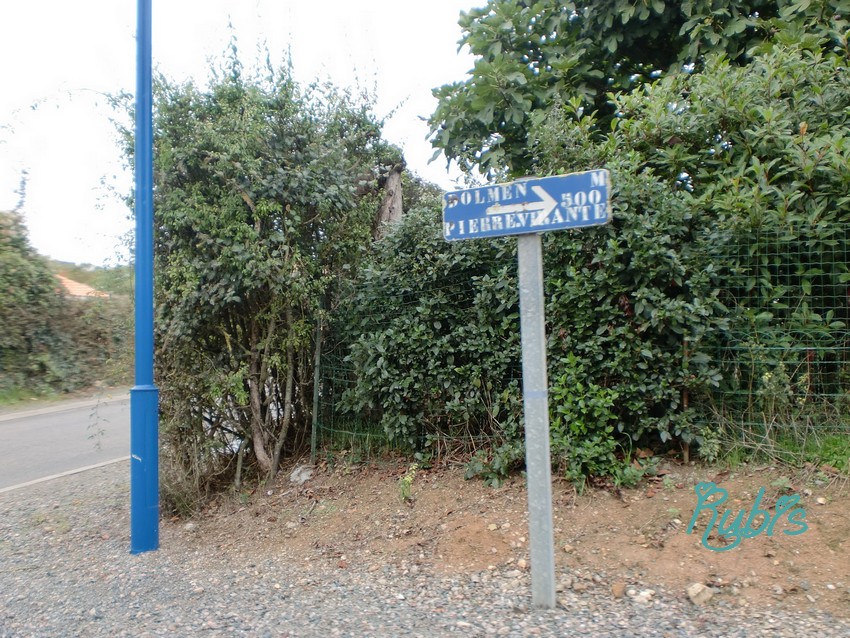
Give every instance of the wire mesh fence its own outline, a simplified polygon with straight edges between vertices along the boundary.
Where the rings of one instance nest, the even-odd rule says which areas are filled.
[[[786,449],[788,460],[800,460],[808,449],[827,447],[836,436],[847,441],[850,430],[850,279],[848,275],[850,224],[826,229],[821,227],[756,229],[738,234],[738,242],[717,248],[717,262],[727,265],[723,278],[723,300],[729,311],[729,329],[716,336],[716,365],[721,374],[720,386],[709,394],[692,400],[691,407],[702,415],[703,425],[748,448],[776,451]],[[348,346],[343,339],[336,341],[322,357],[318,428],[320,445],[332,449],[345,449],[361,455],[390,450],[412,452],[427,447],[432,455],[445,459],[462,457],[494,443],[494,432],[478,423],[430,423],[429,436],[420,440],[392,438],[380,425],[380,415],[346,410],[342,397],[355,381],[357,372],[347,360]],[[397,294],[377,296],[367,318],[377,329],[420,305],[424,293],[468,310],[462,321],[476,322],[475,275],[457,273],[450,280],[420,281],[416,290],[397,290]],[[500,382],[512,381],[517,396],[521,392],[519,359],[509,373],[501,372]],[[470,400],[485,401],[480,391],[470,394]]]
[[[352,409],[346,395],[358,381],[358,371],[348,358],[351,343],[360,333],[337,316],[328,345],[322,355],[318,417],[318,442],[324,449],[353,451],[358,456],[391,451],[424,455],[438,463],[460,461],[493,443],[496,425],[489,417],[494,397],[489,394],[487,378],[467,379],[469,387],[464,396],[454,399],[454,408],[442,403],[441,380],[433,378],[434,386],[423,395],[421,386],[411,404],[428,405],[422,422],[403,434],[386,432],[381,423],[381,410]],[[479,310],[486,301],[482,301],[481,271],[473,269],[456,271],[436,277],[433,273],[417,278],[407,287],[394,280],[348,291],[340,305],[348,309],[339,314],[350,318],[350,300],[359,294],[367,296],[357,304],[356,320],[360,330],[374,334],[393,329],[402,331],[413,328],[407,321],[413,316],[428,315],[428,320],[420,323],[432,331],[434,347],[445,347],[446,340],[453,341],[455,333],[477,332],[480,324]],[[509,359],[498,371],[492,370],[492,386],[502,388],[511,383],[518,400],[520,396],[520,366],[518,356],[515,361]],[[479,418],[458,418],[458,404],[476,405]],[[457,350],[451,387],[455,387],[465,356]],[[513,254],[503,258],[506,265],[513,265]]]
[[[802,457],[813,448],[823,448],[834,437],[846,438],[850,431],[850,320],[848,277],[848,225],[829,228],[828,232],[816,227],[752,232],[726,251],[724,258],[733,265],[725,295],[733,313],[732,329],[721,341],[717,354],[723,382],[708,400],[708,412],[729,435],[748,448],[778,450],[785,455]]]
[[[372,419],[362,414],[352,414],[342,409],[342,395],[352,386],[354,369],[344,361],[344,356],[340,353],[333,352],[323,355],[320,373],[320,385],[318,407],[318,448],[333,452],[346,450],[357,456],[369,456],[379,451],[400,448],[398,441],[391,441],[377,419]]]

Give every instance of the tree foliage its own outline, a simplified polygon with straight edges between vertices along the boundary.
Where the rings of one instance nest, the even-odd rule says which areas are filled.
[[[606,0],[595,2],[557,2],[553,0],[491,0],[485,7],[462,14],[459,23],[464,33],[460,41],[477,59],[468,79],[435,89],[439,104],[430,121],[434,145],[468,172],[477,167],[484,173],[523,176],[538,170],[526,139],[535,114],[557,100],[579,99],[583,107],[605,117],[613,114],[608,93],[628,92],[665,73],[701,67],[706,54],[722,54],[735,64],[746,63],[757,46],[770,39],[776,31],[791,28],[822,43],[826,50],[848,51],[849,0],[756,0],[748,2],[689,0],[680,3],[661,0]]]
[[[119,300],[75,300],[66,298],[60,290],[58,281],[52,274],[47,261],[30,246],[20,212],[0,212],[0,347],[0,393],[23,389],[31,393],[71,391],[88,386],[98,381],[115,382],[125,378],[121,368],[131,330],[127,323],[129,308]]]
[[[399,162],[399,152],[382,141],[380,123],[371,113],[367,102],[328,87],[297,85],[286,68],[267,68],[262,76],[244,72],[234,47],[222,70],[215,73],[208,87],[173,83],[160,77],[155,84],[155,233],[157,375],[161,388],[166,443],[178,468],[202,487],[220,472],[233,476],[233,451],[267,475],[274,475],[285,452],[301,442],[311,413],[313,336],[321,315],[333,306],[337,284],[353,271],[370,240],[377,200],[374,184],[382,167]]]
[[[718,380],[704,335],[722,322],[722,310],[709,268],[689,243],[695,220],[687,201],[653,173],[641,171],[638,157],[609,163],[617,189],[613,226],[552,234],[545,237],[544,262],[550,386],[552,393],[552,455],[572,478],[615,471],[618,441],[652,439],[693,441],[699,434],[692,411],[683,407],[683,394],[703,392]],[[470,464],[470,472],[498,481],[524,460],[515,248],[510,240],[447,243],[442,239],[437,209],[408,216],[379,246],[369,267],[363,270],[349,317],[356,318],[356,336],[349,360],[356,370],[357,383],[347,394],[348,408],[379,417],[390,437],[420,445],[431,436],[488,436],[491,444]]]
[[[748,390],[743,403],[730,410],[764,409],[776,377],[785,368],[784,406],[802,421],[824,417],[814,389],[836,395],[849,364],[833,352],[846,352],[848,317],[846,300],[850,170],[847,58],[824,51],[821,40],[805,38],[793,30],[781,32],[743,67],[725,55],[708,55],[699,71],[672,73],[637,90],[610,95],[615,117],[587,111],[581,98],[566,93],[532,119],[522,151],[535,157],[540,175],[559,174],[606,166],[612,173],[613,222],[604,227],[545,234],[544,260],[553,456],[570,478],[602,472],[622,481],[628,471],[618,462],[635,442],[692,444],[714,434],[714,401],[736,387]],[[385,243],[376,264],[364,271],[361,335],[351,356],[366,381],[356,387],[354,407],[378,410],[390,432],[408,436],[424,424],[426,434],[462,427],[477,433],[496,432],[496,443],[473,462],[469,470],[497,479],[523,459],[519,387],[506,371],[519,367],[514,269],[505,240],[439,245],[436,213],[405,221]],[[827,372],[813,381],[811,360],[832,356]],[[733,361],[718,355],[731,346],[746,355]],[[391,299],[385,282],[393,280],[402,294]],[[445,276],[461,291],[445,295]]]
[[[505,388],[517,386],[517,293],[513,284],[515,251],[507,241],[446,243],[441,236],[437,205],[408,211],[405,216],[376,247],[351,294],[337,313],[338,333],[352,345],[348,360],[355,370],[355,382],[344,398],[349,409],[377,419],[393,440],[421,449],[429,437],[438,434],[453,437],[484,432],[501,434],[505,419],[515,419],[517,413],[499,406],[511,398],[500,395]]]
[[[49,346],[54,336],[51,325],[51,317],[56,314],[60,299],[56,289],[57,283],[47,267],[47,262],[30,246],[22,219],[18,211],[0,212],[0,323],[3,327],[0,334],[0,390],[26,384],[50,366]]]
[[[745,68],[731,66],[726,60],[712,60],[701,75],[665,79],[648,89],[645,98],[624,97],[616,103],[623,117],[619,130],[623,145],[640,149],[648,158],[647,167],[673,181],[711,221],[697,239],[702,250],[711,255],[728,312],[728,329],[718,335],[717,343],[730,355],[722,363],[724,377],[716,403],[728,405],[731,420],[768,423],[777,420],[788,426],[815,423],[823,427],[840,427],[840,405],[831,405],[832,397],[841,397],[846,388],[846,353],[849,318],[846,285],[850,279],[847,257],[850,241],[850,149],[845,142],[850,131],[850,83],[845,72],[847,57],[822,53],[821,47],[789,42],[787,35]],[[780,399],[782,411],[767,397],[773,393],[770,379],[787,378]]]

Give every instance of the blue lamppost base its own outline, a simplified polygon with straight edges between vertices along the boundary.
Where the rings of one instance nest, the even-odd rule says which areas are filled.
[[[158,389],[152,385],[133,387],[131,391],[131,507],[130,516],[131,538],[131,553],[135,554],[159,549],[159,483],[158,460]]]

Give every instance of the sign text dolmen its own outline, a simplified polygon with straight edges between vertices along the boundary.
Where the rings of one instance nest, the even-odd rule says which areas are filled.
[[[610,217],[610,174],[606,169],[601,169],[553,177],[537,178],[446,193],[443,202],[444,238],[449,241],[551,231],[606,224]]]

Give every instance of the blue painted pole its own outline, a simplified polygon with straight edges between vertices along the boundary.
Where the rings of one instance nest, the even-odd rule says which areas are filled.
[[[135,554],[158,549],[159,545],[158,402],[158,388],[154,385],[153,300],[153,137],[152,112],[151,0],[137,0],[137,77],[135,118],[135,211],[136,225],[135,248],[135,385],[131,391],[131,553]]]

